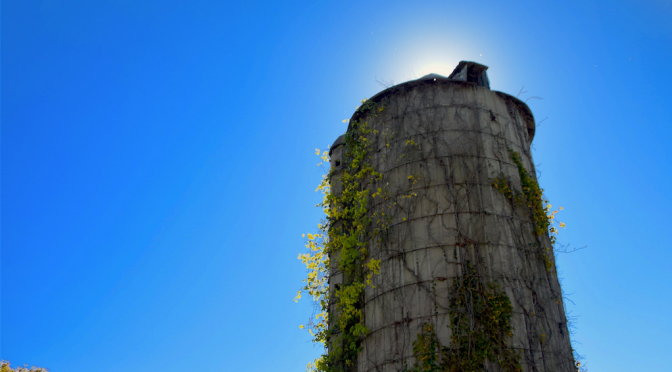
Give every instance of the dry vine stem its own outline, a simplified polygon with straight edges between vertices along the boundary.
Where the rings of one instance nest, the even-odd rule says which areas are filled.
[[[536,128],[529,107],[515,97],[490,90],[484,66],[462,61],[449,78],[433,75],[386,89],[361,105],[350,120],[348,130],[329,150],[330,172],[319,188],[326,194],[322,205],[328,218],[320,224],[321,234],[309,236],[310,253],[300,256],[310,269],[305,288],[319,305],[318,322],[311,324],[316,340],[325,344],[326,353],[308,368],[323,371],[577,371],[553,255],[554,216],[537,182],[529,148]]]

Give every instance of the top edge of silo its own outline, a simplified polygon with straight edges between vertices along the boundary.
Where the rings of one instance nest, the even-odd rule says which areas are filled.
[[[436,84],[456,84],[466,86],[476,86],[485,89],[491,90],[487,73],[488,66],[483,65],[472,61],[461,61],[448,77],[433,73],[429,74],[417,79],[408,81],[388,88],[376,94],[367,100],[375,103],[381,101],[386,97],[425,85]],[[519,108],[525,119],[531,141],[534,135],[536,127],[533,115],[528,105],[524,102],[516,97],[506,93],[498,91],[492,91],[504,99],[512,103]],[[351,123],[358,121],[365,113],[358,109],[351,117],[347,130],[351,129]]]

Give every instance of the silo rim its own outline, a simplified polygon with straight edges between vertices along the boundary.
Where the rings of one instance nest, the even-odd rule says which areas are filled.
[[[433,79],[426,79],[427,75],[419,79],[409,81],[384,89],[367,100],[375,103],[380,102],[384,98],[399,91],[427,84],[446,83],[470,86],[482,89],[489,89],[484,87],[480,87],[474,83],[470,82],[457,81],[452,79],[443,77],[437,74],[431,74]],[[503,92],[493,90],[493,92],[517,106],[521,111],[525,119],[530,143],[534,136],[536,127],[533,115],[528,105],[519,99],[513,96]],[[358,120],[362,116],[362,112],[358,108],[352,116],[348,125],[347,131],[350,131],[352,123]]]

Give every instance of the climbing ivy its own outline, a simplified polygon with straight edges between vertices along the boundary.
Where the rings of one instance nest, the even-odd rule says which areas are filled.
[[[370,214],[370,203],[373,198],[386,197],[382,183],[383,175],[375,170],[370,162],[370,136],[379,133],[371,130],[367,122],[352,122],[345,136],[345,153],[342,166],[337,169],[331,169],[316,190],[323,192],[323,200],[318,206],[323,208],[326,218],[318,227],[321,233],[308,236],[307,247],[309,252],[298,256],[308,269],[308,276],[304,281],[305,285],[296,296],[297,301],[303,291],[307,292],[318,306],[317,320],[308,326],[314,341],[325,345],[326,353],[308,365],[307,369],[326,372],[347,370],[353,366],[360,348],[361,340],[370,332],[364,324],[362,308],[364,291],[371,283],[372,276],[379,273],[380,261],[369,256],[368,245],[373,244],[382,244],[387,220],[383,214]],[[336,272],[342,273],[343,281],[334,286],[333,293],[329,288],[329,277]],[[368,102],[362,101],[361,112],[376,109],[380,112],[384,107],[376,107]],[[332,191],[331,177],[337,177],[339,185],[338,193]],[[321,155],[323,161],[329,161],[329,154],[325,151]],[[328,311],[331,304],[335,305],[335,311]],[[375,227],[371,217],[376,218]]]
[[[520,355],[506,346],[506,341],[512,334],[511,320],[512,306],[508,296],[500,290],[496,284],[484,282],[476,269],[467,262],[462,274],[453,280],[453,296],[450,301],[450,317],[452,333],[451,338],[451,352],[447,354],[445,360],[448,367],[447,371],[462,371],[483,370],[485,360],[489,360],[499,365],[505,372],[517,372],[522,370],[519,361]]]
[[[493,187],[498,190],[511,202],[513,207],[523,205],[529,209],[533,220],[535,234],[540,237],[547,233],[549,234],[551,242],[551,246],[555,244],[557,236],[558,230],[554,225],[556,215],[559,210],[551,212],[552,206],[544,196],[543,191],[539,186],[537,181],[533,178],[525,168],[523,164],[519,153],[509,149],[510,157],[517,168],[522,190],[522,192],[517,190],[511,186],[510,182],[502,173],[493,180]],[[540,243],[539,257],[543,260],[548,271],[552,271],[553,263],[550,258],[551,253],[551,247],[546,247]],[[559,222],[559,227],[565,227],[565,223]],[[562,211],[562,206],[558,209]]]
[[[441,345],[431,324],[427,323],[423,323],[421,331],[418,335],[416,341],[413,341],[413,351],[415,358],[414,368],[409,371],[414,372],[439,372],[443,370],[442,360],[440,358],[446,352],[446,348]]]
[[[500,175],[493,180],[493,186],[503,194],[511,203],[518,204],[520,197],[519,199],[520,194],[518,193],[514,194],[514,192],[509,185],[507,178],[503,175]]]
[[[500,290],[498,286],[492,283],[484,283],[477,270],[467,262],[462,275],[454,278],[452,296],[450,300],[450,324],[452,333],[450,347],[443,346],[439,343],[432,325],[427,323],[422,325],[422,329],[413,345],[415,363],[412,372],[460,372],[484,370],[486,360],[496,364],[505,372],[522,372],[519,353],[506,346],[507,341],[512,335],[511,319],[512,306],[507,295]]]
[[[522,193],[524,196],[527,203],[527,207],[531,209],[535,230],[536,235],[542,235],[547,232],[550,224],[544,205],[547,201],[543,195],[543,191],[525,168],[518,153],[514,151],[510,151],[511,158],[517,167],[521,183]]]

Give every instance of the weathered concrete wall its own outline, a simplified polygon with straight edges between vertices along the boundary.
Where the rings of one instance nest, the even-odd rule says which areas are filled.
[[[529,147],[534,133],[534,120],[527,106],[515,98],[476,84],[431,76],[431,79],[412,81],[386,90],[370,99],[385,108],[382,112],[356,113],[351,120],[365,122],[380,133],[373,142],[371,156],[373,166],[384,175],[391,201],[378,204],[371,211],[386,211],[392,218],[387,243],[381,247],[371,244],[370,255],[382,261],[379,275],[374,276],[374,287],[367,287],[364,302],[365,323],[370,332],[363,341],[357,364],[357,371],[400,371],[414,364],[412,344],[424,322],[432,324],[441,343],[448,347],[451,343],[449,304],[454,278],[460,275],[466,262],[477,263],[479,274],[489,282],[496,282],[508,296],[513,306],[511,346],[520,351],[523,371],[575,371],[562,297],[552,253],[553,268],[549,271],[539,255],[539,246],[551,247],[549,236],[535,234],[533,218],[525,208],[517,208],[493,186],[493,179],[501,174],[509,178],[516,189],[521,190],[519,172],[510,155],[510,149],[519,153],[526,169],[536,178]],[[344,147],[337,140],[332,151],[332,167],[341,167]],[[332,287],[343,279],[335,272],[331,281]],[[499,371],[498,367],[487,363],[486,370]]]

